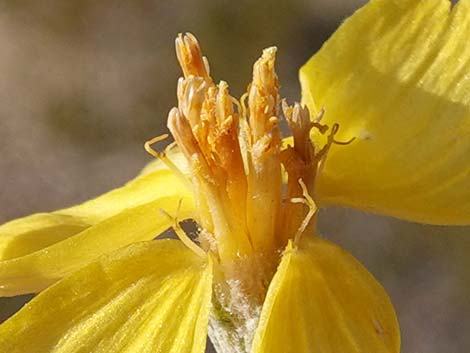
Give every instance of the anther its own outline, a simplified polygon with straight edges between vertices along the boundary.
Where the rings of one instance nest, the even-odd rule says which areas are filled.
[[[183,34],[180,33],[175,41],[176,51],[177,57],[185,77],[187,78],[191,75],[198,76],[203,78],[207,81],[211,81],[208,68],[209,68],[208,62],[202,57],[201,50],[196,38],[191,33],[187,33]]]

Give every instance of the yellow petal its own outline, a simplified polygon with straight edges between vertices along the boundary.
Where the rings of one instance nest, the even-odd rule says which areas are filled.
[[[6,223],[0,227],[0,296],[9,296],[40,291],[56,281],[106,252],[114,250],[133,242],[152,239],[172,225],[170,220],[161,214],[160,209],[174,214],[177,210],[178,205],[182,200],[182,206],[178,215],[179,220],[191,217],[194,207],[190,191],[181,179],[172,172],[159,161],[154,171],[138,177],[124,186],[77,206],[49,213],[36,214]]]
[[[190,218],[194,209],[192,199],[188,198],[183,199],[179,196],[167,196],[136,207],[125,210],[116,215],[86,229],[78,234],[40,250],[12,259],[0,261],[0,296],[10,296],[27,293],[39,292],[56,281],[86,264],[103,254],[120,248],[134,242],[153,239],[172,225],[172,221],[161,213],[162,209],[170,213],[176,213],[179,202],[181,201],[178,214],[178,220]]]
[[[253,344],[253,353],[356,353],[360,352],[389,353],[399,353],[400,340],[398,324],[393,307],[385,291],[369,272],[352,256],[337,246],[319,237],[303,239],[298,247],[294,247],[290,244],[285,252],[268,291]]]
[[[46,214],[46,213],[37,214],[12,221],[0,226],[0,260],[4,260],[22,256],[51,245],[78,233],[91,226],[99,223],[108,218],[116,216],[125,211],[167,196],[190,197],[190,192],[177,176],[167,169],[162,167],[157,170],[142,177],[137,178],[120,188],[114,190],[80,205]],[[176,205],[170,209],[176,209]]]
[[[0,260],[5,260],[26,255],[51,245],[67,238],[84,230],[91,225],[77,217],[55,213],[39,213],[6,223],[0,227]]]
[[[470,224],[470,44],[470,0],[461,0],[451,12],[449,0],[374,0],[347,20],[323,47],[300,71],[303,99],[311,109],[326,108],[324,119],[327,124],[340,123],[339,141],[357,137],[349,146],[334,146],[329,155],[317,188],[317,197],[321,203],[346,205],[419,222],[441,224]]]
[[[208,261],[197,256],[176,240],[162,240],[135,244],[104,257],[62,280],[36,297],[14,316],[0,326],[0,351],[12,353],[77,353],[90,352],[97,353],[130,352],[204,353],[211,295],[212,267]]]

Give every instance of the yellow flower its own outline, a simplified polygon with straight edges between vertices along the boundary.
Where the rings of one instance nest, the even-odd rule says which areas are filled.
[[[179,147],[157,154],[147,142],[146,149],[160,158],[127,185],[81,205],[47,214],[37,214],[0,226],[0,296],[42,292],[14,316],[0,326],[0,352],[204,352],[207,331],[218,352],[274,353],[279,352],[399,352],[399,330],[394,310],[384,289],[356,259],[335,245],[314,234],[318,205],[339,204],[425,223],[448,224],[470,224],[470,169],[469,165],[470,95],[469,65],[470,1],[461,0],[451,13],[448,0],[374,0],[348,19],[325,45],[300,71],[304,106],[281,104],[293,137],[283,143],[279,127],[279,83],[274,70],[275,48],[268,48],[254,65],[253,78],[247,93],[239,101],[230,96],[226,82],[214,83],[194,36],[186,35],[177,37],[177,54],[185,76],[178,82],[178,105],[169,112],[168,126]],[[200,228],[196,240],[188,237],[177,222],[189,218],[196,220]],[[151,240],[168,228],[173,226],[180,240]]]

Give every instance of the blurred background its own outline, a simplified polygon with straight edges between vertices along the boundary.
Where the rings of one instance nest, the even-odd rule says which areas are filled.
[[[86,0],[19,0],[0,3],[0,223],[35,212],[52,210],[78,203],[122,184],[134,176],[150,158],[142,148],[143,141],[164,132],[167,112],[175,103],[176,80],[180,75],[174,51],[174,39],[178,32],[190,31],[197,35],[210,62],[214,78],[228,81],[235,96],[240,96],[250,79],[252,65],[264,47],[275,45],[279,47],[277,67],[282,86],[282,94],[291,100],[299,98],[298,69],[321,45],[346,17],[366,2],[359,0],[230,1],[226,0],[178,1],[138,0],[134,1]],[[387,289],[396,307],[402,326],[402,353],[468,353],[470,343],[470,228],[424,226],[343,209],[322,210],[320,227],[325,236],[340,244],[360,259]],[[0,321],[13,314],[30,296],[0,300]]]

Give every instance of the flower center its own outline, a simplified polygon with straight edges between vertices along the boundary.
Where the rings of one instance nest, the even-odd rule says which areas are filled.
[[[168,117],[168,127],[188,162],[198,216],[196,220],[200,227],[199,242],[202,249],[212,254],[216,264],[214,296],[214,322],[228,322],[223,317],[227,315],[232,328],[225,330],[248,342],[236,343],[245,348],[250,345],[250,336],[239,332],[250,331],[250,322],[255,322],[282,251],[290,239],[296,241],[305,234],[314,234],[317,208],[311,195],[315,195],[315,180],[331,145],[338,142],[334,139],[338,125],[330,127],[320,123],[322,113],[312,122],[308,108],[297,103],[290,107],[284,100],[281,106],[292,135],[292,139],[283,142],[279,125],[280,117],[279,81],[274,68],[276,47],[265,49],[253,68],[253,77],[246,93],[238,100],[229,95],[228,83],[221,81],[216,85],[210,75],[208,61],[202,54],[195,37],[190,34],[179,35],[176,41],[176,51],[184,76],[179,79],[177,88],[178,106],[171,110]],[[315,146],[310,137],[312,128],[326,136],[326,142],[321,146]],[[182,240],[188,242],[182,234]]]
[[[176,39],[176,53],[184,75],[178,82],[178,105],[169,112],[168,127],[187,160],[191,171],[190,176],[198,211],[198,223],[201,227],[200,243],[203,248],[213,254],[222,263],[230,263],[238,259],[255,254],[272,254],[285,247],[288,240],[314,231],[314,200],[307,195],[314,195],[315,178],[334,139],[338,126],[329,127],[320,123],[321,115],[311,122],[309,110],[297,103],[289,107],[284,100],[281,106],[293,137],[290,142],[282,141],[279,125],[280,115],[279,81],[274,68],[276,48],[272,47],[264,50],[260,59],[254,64],[252,81],[240,101],[230,96],[227,82],[214,83],[209,73],[209,66],[194,36],[185,33]],[[328,133],[327,142],[319,149],[309,138],[313,127],[323,134]],[[287,177],[287,184],[283,185],[283,170]]]

